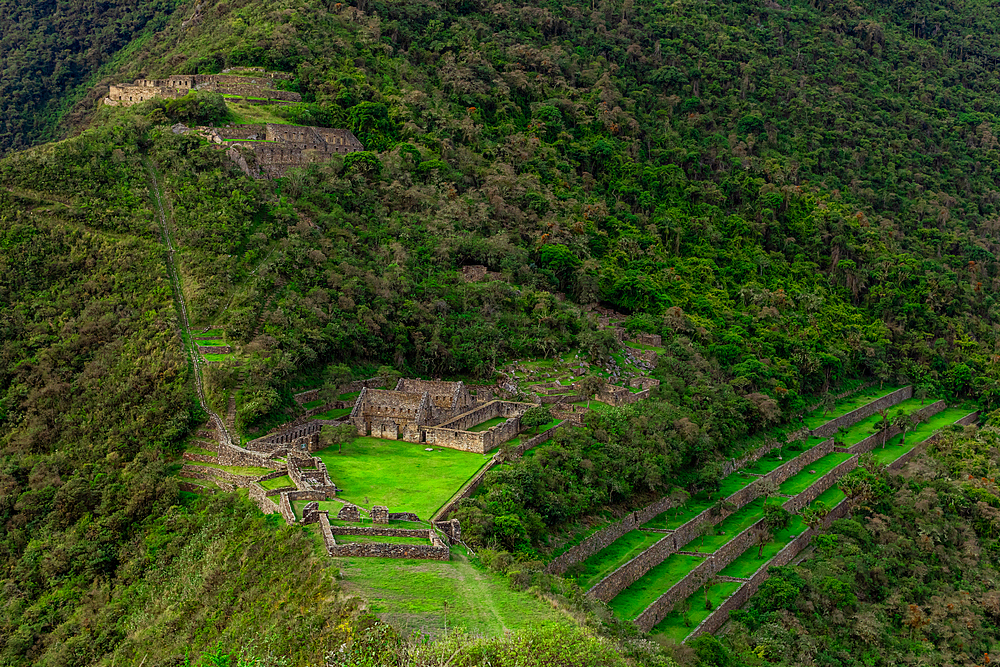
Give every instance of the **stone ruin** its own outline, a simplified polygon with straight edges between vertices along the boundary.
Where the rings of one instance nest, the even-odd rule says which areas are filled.
[[[420,443],[484,454],[517,435],[523,430],[519,419],[532,404],[493,400],[476,401],[463,382],[448,382],[411,379],[400,379],[393,391],[363,388],[347,421],[355,427],[358,435]],[[482,431],[468,430],[497,416],[505,418],[504,422]],[[484,396],[492,397],[492,392],[484,392]]]
[[[276,89],[273,85],[275,80],[292,79],[291,75],[284,73],[258,71],[247,76],[231,74],[203,75],[176,75],[163,79],[137,79],[131,84],[111,85],[103,104],[111,106],[130,106],[155,98],[176,99],[182,97],[195,90],[215,92],[231,97],[239,97],[252,104],[289,104],[302,101],[298,93]]]
[[[349,130],[306,126],[296,126],[271,123],[234,125],[216,128],[201,127],[198,131],[212,143],[227,151],[227,155],[248,175],[254,178],[274,178],[282,176],[289,168],[328,160],[335,156],[364,150],[363,145]]]

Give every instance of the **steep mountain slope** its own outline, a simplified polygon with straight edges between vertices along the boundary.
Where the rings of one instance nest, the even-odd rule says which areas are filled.
[[[180,342],[142,157],[157,165],[171,210],[191,314],[197,324],[222,324],[247,350],[236,407],[239,423],[254,431],[283,418],[292,384],[342,361],[368,370],[385,363],[418,375],[487,378],[507,359],[584,349],[600,354],[607,343],[582,311],[597,302],[628,314],[627,327],[664,336],[660,391],[646,405],[600,418],[562,445],[547,474],[558,482],[524,495],[494,492],[496,511],[524,516],[524,525],[507,532],[486,514],[469,528],[484,540],[532,554],[552,528],[595,509],[680,485],[696,489],[711,464],[748,446],[830,387],[856,377],[912,382],[940,396],[996,401],[997,184],[995,16],[985,3],[716,3],[336,3],[239,1],[182,3],[157,35],[130,44],[120,79],[258,65],[290,72],[305,103],[268,111],[291,122],[351,128],[369,150],[291,173],[279,183],[252,181],[198,137],[168,132],[177,110],[158,103],[94,112],[94,129],[72,140],[10,157],[0,164],[0,394],[0,511],[4,597],[0,613],[2,664],[86,664],[156,648],[163,658],[246,637],[269,609],[288,609],[268,619],[266,649],[297,664],[317,661],[346,637],[323,558],[307,559],[284,588],[271,585],[280,564],[254,554],[305,552],[301,533],[274,530],[238,500],[182,502],[166,472],[199,416]],[[503,282],[464,283],[456,269],[479,263],[503,274]],[[151,622],[145,611],[153,598],[178,600]],[[222,366],[208,382],[232,388],[237,372]],[[512,468],[503,489],[538,482]],[[309,609],[308,632],[298,632],[296,610]],[[199,549],[213,539],[222,547],[209,559]],[[31,143],[21,124],[9,146]],[[28,39],[19,27],[3,38]]]

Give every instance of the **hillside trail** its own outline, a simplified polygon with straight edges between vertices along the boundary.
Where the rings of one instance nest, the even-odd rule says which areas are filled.
[[[167,268],[180,316],[180,324],[182,328],[182,343],[190,359],[194,373],[194,383],[200,404],[215,426],[221,446],[231,445],[231,438],[224,422],[209,406],[205,397],[202,374],[202,361],[193,342],[193,336],[184,295],[181,287],[179,270],[176,265],[175,256],[176,251],[170,233],[170,228],[163,205],[164,193],[157,179],[155,168],[147,158],[143,158],[142,163],[147,171],[149,190],[156,208],[157,218],[162,232],[164,244],[167,250]]]
[[[465,602],[471,606],[475,614],[484,620],[492,619],[494,624],[498,626],[501,633],[510,630],[504,622],[504,618],[497,606],[490,589],[492,582],[489,581],[489,576],[475,568],[464,554],[457,555],[453,552],[452,557],[462,563],[460,578],[466,586],[469,594],[465,596]]]

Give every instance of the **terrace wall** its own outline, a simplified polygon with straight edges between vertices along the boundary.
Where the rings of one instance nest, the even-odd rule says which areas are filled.
[[[602,550],[624,535],[651,520],[658,515],[674,506],[669,498],[664,497],[637,511],[630,513],[620,520],[603,529],[599,530],[551,561],[545,568],[546,572],[554,574],[562,574],[572,565],[583,561],[592,555]]]
[[[448,560],[450,556],[449,548],[434,530],[416,530],[369,527],[331,527],[327,513],[319,512],[320,529],[324,536],[324,542],[330,555],[336,557],[367,557]],[[412,545],[388,543],[359,543],[337,544],[335,538],[337,534],[348,535],[413,537],[425,537],[430,540],[430,545]]]
[[[835,485],[841,477],[858,466],[858,456],[852,456],[821,477],[809,487],[785,503],[783,508],[795,514],[811,503],[823,493]]]
[[[217,482],[224,482],[229,488],[226,490],[230,490],[234,487],[239,488],[249,488],[250,484],[254,481],[254,478],[234,474],[224,470],[202,466],[190,465],[185,465],[181,467],[180,476],[198,479],[205,479]]]
[[[866,438],[850,447],[849,450],[852,454],[858,454],[871,451],[901,433],[901,429],[891,425],[885,432],[878,432]],[[938,401],[926,407],[915,411],[912,414],[920,417],[921,421],[925,421],[947,407],[945,401]]]
[[[278,504],[277,504],[267,496],[267,491],[262,485],[257,482],[252,482],[249,487],[249,497],[258,507],[264,514],[274,514],[280,512]]]
[[[813,430],[812,435],[818,437],[833,437],[841,427],[848,427],[870,416],[910,398],[913,396],[913,386],[907,386],[869,403],[836,419],[830,421]]]
[[[296,523],[296,518],[290,503],[290,500],[287,493],[282,493],[279,497],[278,510],[285,520],[287,524],[291,525]]]
[[[495,455],[486,466],[485,466],[444,506],[432,517],[432,521],[441,521],[447,518],[458,506],[461,500],[472,496],[480,485],[487,472],[502,462],[499,456]]]

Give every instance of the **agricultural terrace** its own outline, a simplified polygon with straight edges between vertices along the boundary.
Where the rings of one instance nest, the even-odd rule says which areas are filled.
[[[885,447],[877,446],[872,452],[877,462],[883,465],[888,465],[941,429],[953,424],[958,420],[972,412],[974,408],[966,407],[957,407],[955,408],[947,408],[903,434],[898,435],[888,440]]]
[[[585,590],[590,588],[619,567],[641,553],[665,535],[662,533],[633,530],[616,540],[606,548],[584,560],[581,565],[582,569],[577,576],[577,583]]]
[[[879,388],[874,386],[863,389],[856,393],[836,401],[829,409],[819,408],[807,414],[803,419],[804,425],[811,429],[815,429],[824,424],[845,415],[901,388],[897,386]]]

